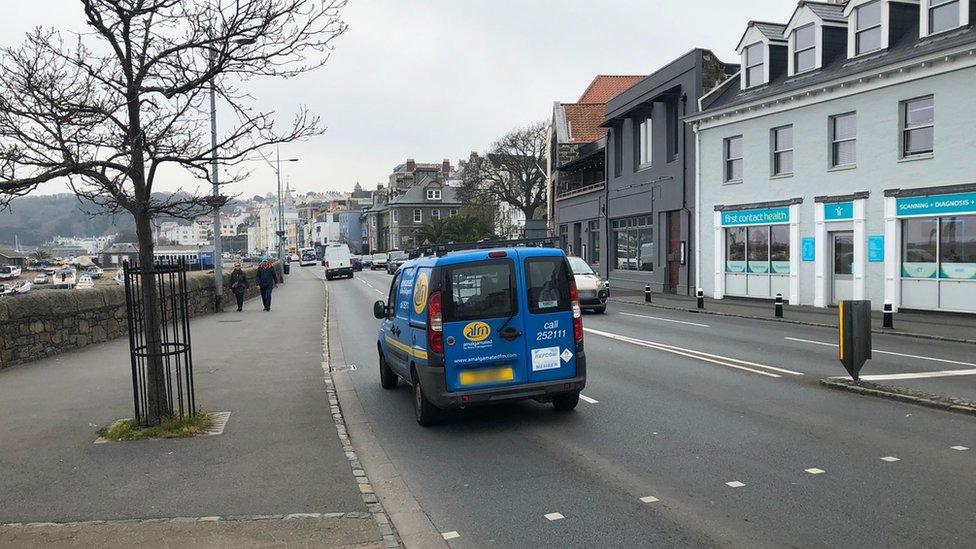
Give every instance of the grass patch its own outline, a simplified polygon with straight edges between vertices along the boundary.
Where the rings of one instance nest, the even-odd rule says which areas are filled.
[[[182,438],[199,436],[213,425],[213,418],[207,412],[198,412],[193,415],[187,416],[182,419],[171,417],[164,418],[159,426],[148,427],[140,426],[135,419],[118,420],[98,431],[99,435],[111,441],[123,441],[158,438]]]

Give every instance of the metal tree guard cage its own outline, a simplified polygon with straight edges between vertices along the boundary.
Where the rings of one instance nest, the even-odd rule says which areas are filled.
[[[140,425],[149,425],[149,419],[154,415],[158,417],[172,416],[181,419],[196,414],[190,334],[187,286],[187,265],[182,257],[177,263],[155,264],[148,269],[124,261],[123,266],[135,416]],[[147,294],[155,293],[154,304],[146,303]],[[145,286],[146,278],[151,279],[155,291]],[[149,323],[156,324],[156,330],[146,330]]]

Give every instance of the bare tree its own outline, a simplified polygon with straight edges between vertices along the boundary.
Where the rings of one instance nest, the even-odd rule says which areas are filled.
[[[162,216],[189,219],[225,204],[227,197],[179,191],[171,194],[152,193],[157,179],[184,172],[208,184],[220,166],[222,184],[232,184],[248,176],[247,164],[261,147],[303,139],[320,133],[319,119],[302,108],[284,129],[275,128],[274,112],[256,110],[239,86],[254,77],[294,77],[322,66],[330,54],[334,40],[347,29],[339,14],[346,0],[78,0],[89,29],[68,39],[58,30],[39,28],[29,34],[21,47],[0,48],[0,206],[50,181],[66,180],[73,192],[106,213],[129,212],[134,218],[139,245],[139,263],[151,272],[153,264],[152,218]],[[159,322],[155,286],[149,273],[143,282],[145,340],[151,353],[159,351]],[[154,424],[169,413],[160,363],[149,363],[149,421]],[[210,127],[211,92],[234,114],[235,123],[211,144]]]
[[[547,125],[542,121],[512,130],[495,142],[484,155],[472,156],[464,168],[462,176],[461,198],[467,202],[505,203],[522,212],[527,219],[533,219],[538,209],[546,204],[546,179],[544,166],[547,147]]]

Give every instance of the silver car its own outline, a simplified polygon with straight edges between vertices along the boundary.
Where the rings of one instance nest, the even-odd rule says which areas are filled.
[[[589,309],[598,313],[604,313],[607,307],[608,291],[603,281],[584,260],[578,257],[568,257],[569,262],[573,273],[579,295],[580,306],[584,309]]]

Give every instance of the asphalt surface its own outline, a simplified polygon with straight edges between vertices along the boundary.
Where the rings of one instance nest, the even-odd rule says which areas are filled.
[[[73,521],[283,514],[367,511],[340,443],[331,414],[323,379],[322,324],[325,308],[323,285],[312,274],[295,271],[273,294],[273,311],[263,312],[259,298],[248,301],[242,314],[234,310],[193,320],[192,336],[197,404],[202,410],[232,412],[223,435],[176,440],[157,440],[94,444],[97,428],[119,418],[132,417],[132,390],[127,340],[123,338],[72,353],[0,371],[0,522]],[[375,528],[361,542],[381,540]]]
[[[338,322],[344,359],[358,368],[350,373],[371,430],[438,531],[449,534],[451,547],[516,546],[590,547],[595,546],[857,546],[861,547],[970,546],[976,537],[973,504],[976,491],[976,421],[972,417],[827,389],[819,385],[820,378],[845,374],[836,357],[834,330],[612,304],[607,315],[585,315],[589,384],[575,413],[558,414],[548,405],[525,402],[451,412],[438,427],[422,429],[414,421],[409,387],[386,392],[380,387],[375,355],[377,322],[371,316],[372,301],[386,298],[390,276],[366,271],[349,280],[329,281],[331,322]],[[975,363],[975,346],[875,335],[874,348],[898,354],[876,354],[862,374],[888,374],[972,368],[959,363]],[[976,376],[928,379],[929,390],[950,393]]]

